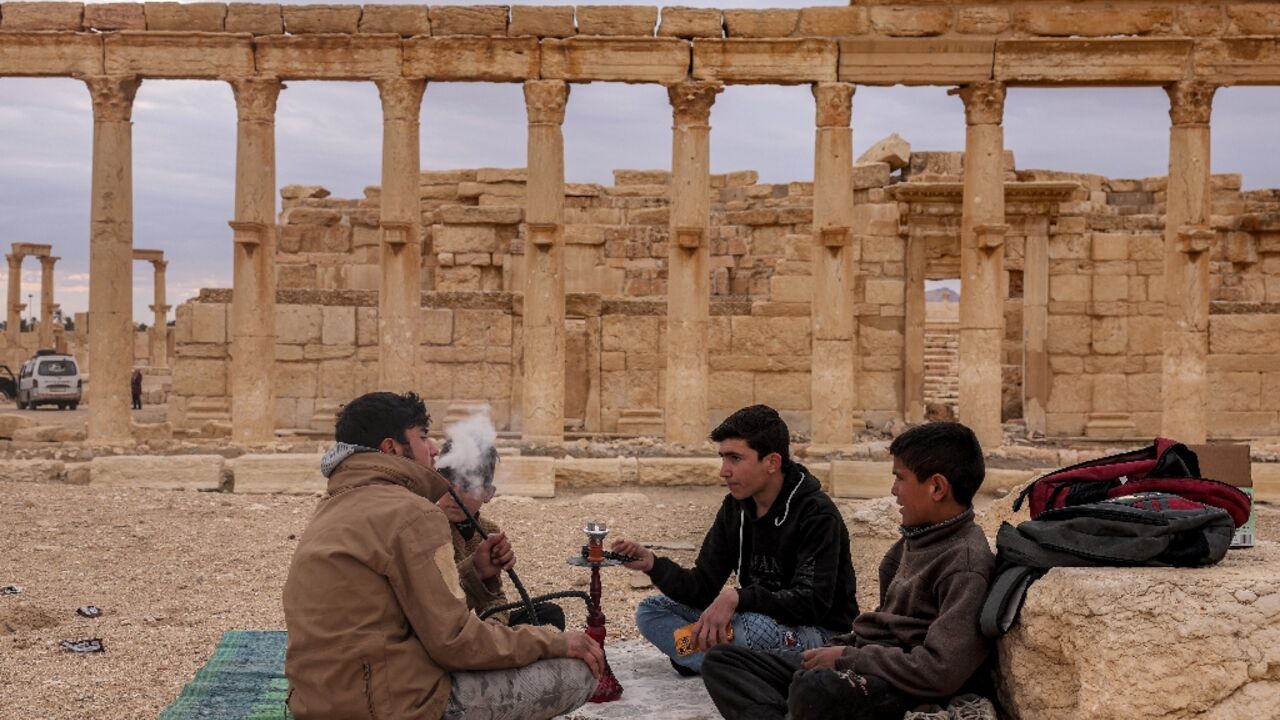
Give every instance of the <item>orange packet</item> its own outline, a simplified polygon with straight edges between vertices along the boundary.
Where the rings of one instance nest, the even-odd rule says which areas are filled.
[[[704,649],[697,646],[693,631],[696,623],[692,623],[674,630],[673,635],[676,654],[680,657],[685,657]],[[734,634],[733,628],[731,624],[726,627],[727,641],[732,642]]]

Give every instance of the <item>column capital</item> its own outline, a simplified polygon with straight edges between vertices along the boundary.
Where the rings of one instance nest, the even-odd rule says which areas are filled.
[[[852,111],[851,102],[856,89],[855,85],[851,83],[831,82],[820,82],[812,85],[812,90],[816,103],[816,127],[823,127],[846,128],[850,126]]]
[[[238,120],[242,122],[274,123],[279,92],[285,87],[277,77],[246,77],[228,79],[236,101]]]
[[[1006,90],[1005,84],[994,81],[983,81],[962,86],[948,91],[948,94],[958,95],[964,104],[967,125],[998,125],[1002,123]]]
[[[153,304],[148,306],[151,311],[155,313],[167,314],[172,307],[173,306],[168,304],[160,305]]]
[[[542,124],[559,125],[563,123],[569,92],[569,87],[566,82],[558,80],[531,80],[525,82],[523,87],[529,124]]]
[[[680,127],[709,125],[710,112],[716,95],[723,91],[723,85],[717,82],[703,81],[685,81],[667,86],[670,103],[673,107],[675,126]]]
[[[167,267],[168,261],[164,260],[153,260],[151,262],[153,266],[153,270],[158,273],[164,273]]]
[[[55,256],[39,256],[39,261],[43,267],[52,268],[55,263],[62,258]]]
[[[384,121],[418,121],[426,83],[425,79],[414,79],[397,76],[389,76],[374,80],[379,92],[383,111]]]
[[[85,76],[81,78],[86,84],[90,93],[95,121],[122,122],[130,122],[134,99],[142,80],[135,75],[102,75],[100,76]]]
[[[24,258],[24,255],[6,254],[5,256],[11,270],[20,267]]]
[[[1173,126],[1196,125],[1209,125],[1213,98],[1217,87],[1203,82],[1188,81],[1171,84],[1165,87],[1170,100],[1170,116]]]

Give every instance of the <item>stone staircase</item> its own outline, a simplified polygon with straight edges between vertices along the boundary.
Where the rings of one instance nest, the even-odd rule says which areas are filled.
[[[927,408],[930,404],[948,405],[955,412],[958,404],[959,336],[958,324],[950,322],[927,322],[925,327],[924,342],[924,399]]]

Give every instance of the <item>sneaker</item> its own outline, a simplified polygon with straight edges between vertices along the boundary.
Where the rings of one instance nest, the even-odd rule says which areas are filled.
[[[906,712],[903,716],[903,720],[951,720],[951,714],[946,710],[937,705],[922,705],[911,711]]]
[[[701,674],[697,671],[677,663],[674,659],[669,659],[672,666],[681,677],[695,677]]]
[[[998,720],[993,704],[987,698],[974,694],[966,694],[952,698],[948,705],[947,710],[951,720]]]

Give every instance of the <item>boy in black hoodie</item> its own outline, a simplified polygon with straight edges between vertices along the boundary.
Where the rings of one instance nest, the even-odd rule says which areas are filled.
[[[838,510],[809,470],[789,458],[789,429],[776,411],[768,406],[758,405],[737,410],[709,435],[718,445],[722,464],[720,473],[729,491],[701,547],[693,569],[685,569],[639,544],[619,537],[612,550],[639,558],[625,566],[647,572],[662,594],[646,598],[638,607],[636,619],[639,632],[668,656],[681,675],[698,674],[705,654],[700,651],[681,658],[675,653],[674,631],[692,623],[696,648],[703,650],[727,642],[748,648],[805,650],[822,646],[837,633],[848,632],[858,611],[848,531]],[[725,586],[730,573],[736,574],[735,585]],[[731,642],[726,629],[732,624],[733,636]]]

